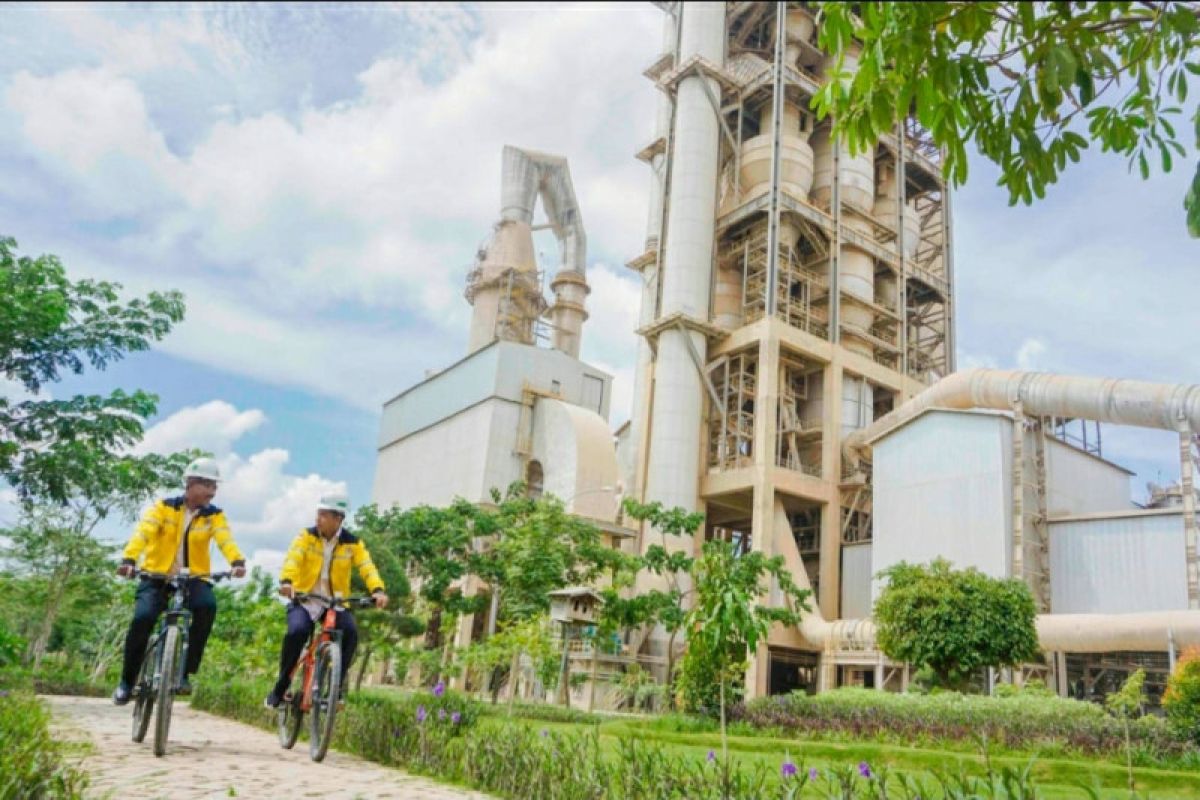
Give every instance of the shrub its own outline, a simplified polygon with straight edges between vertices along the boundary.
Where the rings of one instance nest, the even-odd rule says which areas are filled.
[[[922,783],[903,774],[875,768],[866,762],[833,769],[811,770],[787,757],[777,766],[758,760],[747,766],[731,760],[727,766],[711,751],[707,757],[647,744],[629,736],[621,740],[615,753],[605,754],[596,731],[560,733],[495,717],[474,722],[480,704],[449,692],[440,697],[374,691],[351,695],[334,744],[340,749],[450,781],[468,784],[498,797],[549,800],[657,800],[661,798],[687,798],[691,800],[795,800],[811,782],[816,796],[851,800],[880,800],[887,797],[924,797],[933,800],[999,800],[1005,798],[1041,796],[1030,778],[1030,768],[1002,768],[982,777],[960,774],[938,774]],[[243,719],[262,718],[261,697],[268,687],[231,685],[222,689],[198,687],[193,704]],[[463,724],[455,729],[431,723],[429,709],[462,708]],[[427,709],[423,724],[414,712],[423,705]],[[670,717],[683,726],[688,717]]]
[[[888,582],[874,605],[873,615],[878,626],[878,642],[882,651],[892,659],[931,669],[937,687],[965,690],[984,667],[1012,666],[1033,659],[1039,650],[1034,622],[1037,607],[1027,586],[1020,580],[991,578],[973,568],[955,571],[945,559],[937,559],[928,565],[896,564],[878,574]]]
[[[1063,749],[1093,755],[1117,755],[1125,748],[1122,722],[1107,716],[1102,708],[1094,704],[1024,692],[1007,698],[964,695],[948,692],[933,695],[895,694],[865,689],[841,689],[813,696],[801,694],[760,698],[734,710],[733,718],[759,727],[812,734],[832,734],[862,739],[930,743],[942,740],[972,742],[983,736],[996,746],[1018,750]],[[1143,717],[1130,722],[1131,740],[1144,753],[1154,753],[1156,758],[1177,757],[1187,749],[1160,718]]]
[[[50,694],[99,697],[108,695],[113,687],[109,684],[92,682],[89,675],[81,668],[74,668],[48,662],[36,670],[24,667],[10,667],[0,671],[0,686],[9,687],[20,687],[31,690],[38,694]]]
[[[506,705],[481,705],[475,706],[478,714],[486,716],[509,716],[510,707],[512,717],[556,723],[583,724],[599,724],[602,720],[602,716],[577,709],[543,703],[515,702],[511,707]]]
[[[0,690],[0,798],[82,798],[87,784],[86,776],[64,760],[63,746],[49,733],[49,714],[37,698],[22,690]]]
[[[0,620],[0,668],[8,667],[17,663],[25,647],[25,642],[21,637],[7,628],[2,620]]]
[[[349,693],[345,707],[339,714],[333,745],[385,764],[412,766],[412,754],[419,756],[427,739],[435,737],[439,740],[454,738],[472,726],[478,717],[478,705],[455,693],[446,692],[437,697],[432,693],[401,694],[393,691],[376,689]],[[256,681],[198,682],[192,700],[192,708],[215,713],[270,730],[276,727],[276,713],[263,707],[262,701],[272,685],[269,680]]]
[[[1185,651],[1177,662],[1174,670],[1169,678],[1162,702],[1169,724],[1176,735],[1200,747],[1200,647],[1192,647]]]

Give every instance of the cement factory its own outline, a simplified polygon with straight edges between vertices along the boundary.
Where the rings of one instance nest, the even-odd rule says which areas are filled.
[[[868,151],[852,155],[808,109],[836,60],[816,47],[817,18],[802,2],[664,2],[661,52],[648,54],[645,75],[657,94],[657,113],[638,158],[649,166],[649,208],[643,251],[627,262],[642,287],[635,385],[633,417],[614,432],[609,416],[612,377],[579,359],[588,294],[584,199],[576,197],[566,158],[504,147],[499,217],[468,278],[465,298],[474,306],[466,356],[396,396],[383,409],[373,501],[382,505],[447,504],[456,497],[488,503],[490,490],[524,480],[530,492],[553,494],[631,553],[657,540],[619,513],[623,496],[704,512],[707,521],[688,549],[717,536],[786,560],[798,584],[813,591],[813,609],[795,629],[777,627],[751,660],[746,696],[853,685],[900,691],[912,679],[907,665],[891,663],[877,648],[870,616],[878,572],[900,561],[926,562],[936,557],[1027,582],[1039,607],[1038,632],[1045,658],[1005,679],[1041,679],[1062,695],[1097,698],[1138,667],[1147,669],[1150,694],[1159,693],[1177,649],[1200,642],[1195,470],[1200,457],[1200,387],[988,369],[956,372],[953,219],[937,147],[913,119]],[[1128,472],[1101,452],[1101,422],[1178,432],[1179,484],[1156,491],[1147,508],[1132,503]],[[570,657],[600,666],[582,692],[595,708],[611,703],[604,683],[636,662],[665,680],[667,637],[649,630],[629,637],[618,655],[597,655],[582,641]],[[560,245],[560,263],[545,298],[532,235],[550,229]],[[457,633],[460,645],[486,634],[484,620],[466,619]],[[538,202],[547,223],[534,224]],[[852,51],[841,68],[855,70]]]

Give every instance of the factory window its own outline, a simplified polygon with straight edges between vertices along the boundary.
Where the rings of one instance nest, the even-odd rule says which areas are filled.
[[[539,461],[531,460],[528,464],[526,470],[525,479],[527,496],[534,499],[540,498],[542,496],[544,484],[544,475],[543,468]]]

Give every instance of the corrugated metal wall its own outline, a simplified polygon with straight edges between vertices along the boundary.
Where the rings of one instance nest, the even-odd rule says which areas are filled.
[[[1050,440],[1047,449],[1047,468],[1049,476],[1048,511],[1051,516],[1121,510],[1132,508],[1129,473],[1116,466],[1056,440]],[[1031,451],[1032,445],[1027,443],[1027,450]]]
[[[925,563],[941,555],[960,567],[974,566],[992,576],[1007,576],[1009,569],[1009,530],[1011,487],[1004,456],[1009,421],[997,415],[931,412],[902,427],[874,445],[873,468],[874,481],[873,498],[874,520],[873,569],[874,573],[898,562]],[[872,597],[877,596],[879,586],[874,585]]]
[[[925,563],[937,557],[947,558],[958,567],[974,566],[991,576],[1006,577],[1011,573],[1012,455],[1012,418],[998,412],[934,411],[921,415],[874,444],[874,572],[898,562]],[[1129,474],[1117,466],[1079,451],[1052,439],[1047,446],[1048,509],[1052,515],[1129,511]],[[1035,510],[1032,433],[1026,436],[1026,511]],[[1182,544],[1176,553],[1182,565]]]
[[[1052,521],[1050,527],[1050,545],[1052,613],[1123,613],[1187,608],[1186,577],[1182,518],[1178,510],[1166,513],[1146,512],[1116,517]]]

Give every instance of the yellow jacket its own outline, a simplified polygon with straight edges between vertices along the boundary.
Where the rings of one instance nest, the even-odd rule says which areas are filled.
[[[143,558],[142,568],[151,572],[167,573],[172,569],[179,547],[180,537],[186,534],[185,563],[193,575],[206,575],[211,572],[210,555],[210,544],[214,540],[231,566],[245,566],[244,558],[234,542],[223,511],[211,504],[198,510],[188,530],[183,530],[186,508],[183,496],[158,501],[146,511],[125,548],[123,558],[126,563],[136,564],[139,558]]]
[[[331,592],[347,597],[350,593],[351,566],[356,567],[369,592],[384,590],[384,584],[364,543],[349,531],[342,529],[333,550],[329,575]],[[313,590],[319,581],[324,558],[322,538],[315,526],[302,530],[293,541],[286,556],[281,575],[281,584],[292,584],[297,592],[307,593]]]

